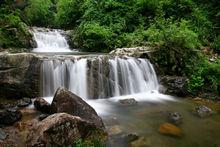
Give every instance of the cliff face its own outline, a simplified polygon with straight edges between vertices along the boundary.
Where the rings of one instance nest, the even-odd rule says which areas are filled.
[[[40,57],[37,56],[29,53],[13,54],[2,53],[1,55],[0,53],[0,97],[13,98],[30,97],[34,97],[39,96],[40,88],[40,69],[41,61]]]

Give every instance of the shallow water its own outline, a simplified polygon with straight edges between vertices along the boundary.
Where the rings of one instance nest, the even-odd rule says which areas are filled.
[[[119,97],[107,99],[91,100],[87,101],[96,111],[102,117],[109,134],[110,134],[109,139],[107,146],[110,147],[125,147],[129,146],[124,137],[127,134],[133,133],[137,134],[143,141],[137,141],[132,144],[138,147],[142,146],[159,147],[196,147],[220,147],[220,139],[218,139],[220,136],[220,103],[206,103],[205,105],[209,106],[215,110],[215,114],[209,117],[205,118],[200,118],[192,113],[192,110],[202,102],[198,101],[197,103],[191,100],[176,98],[169,96],[160,94],[155,92],[156,93],[143,93],[135,95]],[[159,126],[164,123],[168,122],[167,116],[168,112],[179,112],[182,116],[183,119],[181,124],[178,126],[182,131],[183,134],[182,137],[177,137],[167,136],[163,135],[158,132]],[[138,104],[129,106],[123,105],[118,102],[119,99],[124,99],[134,97],[138,102]],[[51,102],[53,98],[47,98],[47,100]]]
[[[192,110],[197,104],[191,102],[186,100],[179,100],[177,101],[166,101],[158,103],[152,102],[141,102],[136,105],[132,106],[124,106],[117,104],[112,105],[111,112],[107,115],[103,116],[104,121],[108,130],[112,130],[112,128],[117,128],[116,134],[111,135],[109,139],[108,146],[113,147],[117,146],[124,147],[128,146],[123,136],[130,133],[135,133],[140,137],[145,138],[144,141],[138,141],[135,143],[137,147],[146,144],[143,146],[158,147],[195,147],[195,146],[202,147],[220,147],[220,140],[218,139],[220,136],[220,117],[219,112],[210,117],[206,118],[200,118],[191,113]],[[183,136],[178,138],[169,136],[161,135],[158,131],[159,126],[164,123],[168,122],[167,113],[170,112],[180,112],[183,118],[183,123],[179,125],[183,133]]]

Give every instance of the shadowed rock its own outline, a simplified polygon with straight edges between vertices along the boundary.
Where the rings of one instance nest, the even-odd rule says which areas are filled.
[[[76,116],[78,116],[87,121],[93,123],[98,127],[104,129],[104,125],[101,118],[97,115],[96,111],[82,99],[76,95],[69,91],[63,88],[60,88],[57,90],[51,105],[52,111],[54,113],[59,113],[63,112]]]
[[[22,116],[21,112],[14,108],[7,108],[9,109],[0,110],[0,125],[11,125],[15,123],[16,121],[20,120]]]
[[[36,109],[44,113],[51,113],[51,106],[50,105],[45,99],[41,98],[36,98],[34,102],[34,105]]]

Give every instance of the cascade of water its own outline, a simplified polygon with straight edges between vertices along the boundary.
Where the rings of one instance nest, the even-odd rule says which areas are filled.
[[[152,66],[148,60],[131,58],[125,59],[116,57],[117,58],[109,60],[111,67],[110,79],[114,79],[114,90],[113,96],[117,96],[131,94],[153,90],[158,90],[159,86],[155,72]]]
[[[86,58],[70,60],[72,59],[61,60],[57,59],[49,60],[44,61],[42,65],[43,92],[43,96],[53,96],[57,88],[61,86],[65,87],[71,91],[85,99],[87,98],[91,99],[98,98],[102,98],[118,96],[150,91],[151,90],[158,90],[159,86],[155,72],[152,66],[148,60],[142,59],[137,59],[129,57],[125,58],[121,58],[117,57],[112,59],[108,59],[106,63],[101,57],[90,59],[84,59]],[[91,64],[88,67],[88,61]]]
[[[42,81],[43,96],[46,97],[53,96],[55,92],[60,86],[68,88],[71,91],[83,98],[87,98],[87,84],[86,77],[87,73],[86,68],[87,61],[86,59],[76,60],[78,59],[72,60],[68,59],[68,60],[63,61],[56,59],[54,60],[47,60],[43,62],[41,72],[43,83]]]
[[[32,30],[34,36],[34,40],[35,40],[37,44],[37,48],[34,49],[33,52],[71,52],[71,51],[67,42],[64,36],[60,34],[63,32],[60,30],[53,29],[39,28],[33,28]]]

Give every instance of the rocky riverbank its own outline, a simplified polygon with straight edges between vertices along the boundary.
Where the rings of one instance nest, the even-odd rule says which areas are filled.
[[[51,105],[47,104],[49,108],[48,111],[39,112],[43,109],[36,108],[40,110],[40,111],[33,109],[20,107],[21,101],[13,102],[6,108],[7,103],[1,103],[4,107],[1,108],[0,115],[0,124],[2,128],[0,131],[0,145],[4,147],[8,145],[21,147],[24,146],[64,146],[71,146],[81,140],[88,145],[91,145],[98,141],[101,144],[105,144],[107,137],[107,133],[101,118],[97,114],[93,108],[80,98],[72,93],[62,88],[58,89]],[[46,115],[42,118],[42,114]]]

